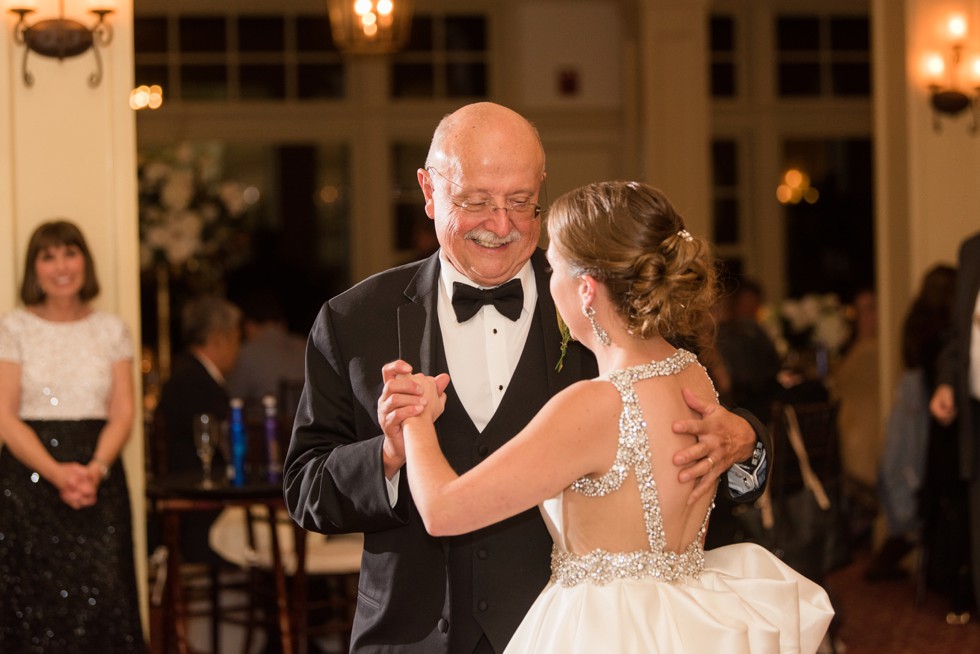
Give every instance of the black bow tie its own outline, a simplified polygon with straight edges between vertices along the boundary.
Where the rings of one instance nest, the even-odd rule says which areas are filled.
[[[503,315],[513,321],[519,320],[523,305],[523,288],[519,279],[514,279],[504,284],[490,289],[482,289],[458,282],[453,282],[453,292],[452,303],[458,322],[465,322],[474,316],[483,305],[491,304]]]

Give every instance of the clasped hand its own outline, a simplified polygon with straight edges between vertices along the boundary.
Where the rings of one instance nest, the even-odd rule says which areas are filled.
[[[449,375],[444,373],[432,378],[422,374],[413,374],[411,365],[401,359],[383,366],[382,370],[383,390],[378,402],[377,414],[379,424],[384,434],[384,440],[382,452],[386,478],[390,479],[404,465],[405,455],[402,427],[405,419],[426,414],[433,421],[441,414],[445,404],[445,390],[449,383]]]
[[[60,497],[63,502],[74,509],[79,509],[91,506],[96,503],[97,495],[100,479],[99,473],[91,468],[78,463],[71,462],[59,464],[59,476],[55,482]]]

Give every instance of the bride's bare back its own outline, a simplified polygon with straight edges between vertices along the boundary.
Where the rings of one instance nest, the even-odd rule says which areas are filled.
[[[576,554],[584,554],[599,549],[609,552],[630,552],[650,549],[645,512],[632,457],[626,456],[626,476],[614,491],[598,494],[582,492],[590,484],[600,489],[616,476],[607,474],[614,466],[621,435],[621,422],[624,406],[619,390],[607,379],[592,381],[594,404],[589,410],[608,416],[608,426],[595,433],[595,438],[606,444],[604,458],[597,469],[603,472],[587,476],[590,482],[574,485],[563,492],[563,522],[566,550]],[[684,402],[681,391],[685,387],[704,397],[714,396],[714,390],[703,368],[695,363],[676,373],[649,377],[632,383],[645,426],[649,453],[649,465],[655,485],[667,552],[682,552],[697,537],[712,499],[710,495],[689,506],[688,499],[695,482],[679,483],[673,454],[694,442],[693,436],[673,433],[671,426],[675,420],[698,417]],[[604,475],[608,476],[606,482],[599,481]]]

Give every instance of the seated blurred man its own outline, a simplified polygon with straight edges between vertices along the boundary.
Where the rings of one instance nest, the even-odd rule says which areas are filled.
[[[301,384],[304,379],[306,338],[288,332],[284,311],[276,295],[268,290],[258,290],[243,298],[240,304],[243,314],[243,329],[244,341],[235,368],[228,377],[227,389],[230,396],[243,398],[248,406],[259,406],[261,398],[266,395],[278,396],[281,383],[285,381]]]
[[[182,337],[186,349],[174,364],[172,375],[163,386],[155,418],[165,437],[165,466],[167,474],[202,473],[202,465],[196,454],[193,431],[194,418],[203,413],[215,414],[220,421],[228,415],[229,396],[225,388],[225,377],[234,369],[239,353],[241,336],[240,331],[241,311],[233,304],[221,298],[206,296],[189,301],[182,309]],[[215,556],[207,545],[208,530],[217,513],[212,514],[194,513],[181,517],[181,548],[185,561],[213,561]],[[224,470],[220,460],[220,453],[216,453],[214,470],[218,475]]]

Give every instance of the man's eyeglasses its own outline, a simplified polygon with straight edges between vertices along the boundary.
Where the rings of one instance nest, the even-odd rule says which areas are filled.
[[[507,200],[503,207],[496,206],[490,200],[478,199],[460,201],[450,196],[451,203],[465,213],[472,215],[488,215],[498,210],[503,210],[511,218],[515,220],[534,220],[541,214],[542,209],[539,205],[528,200]],[[462,188],[459,184],[448,178],[432,166],[427,166],[425,170],[438,176],[457,188]]]

